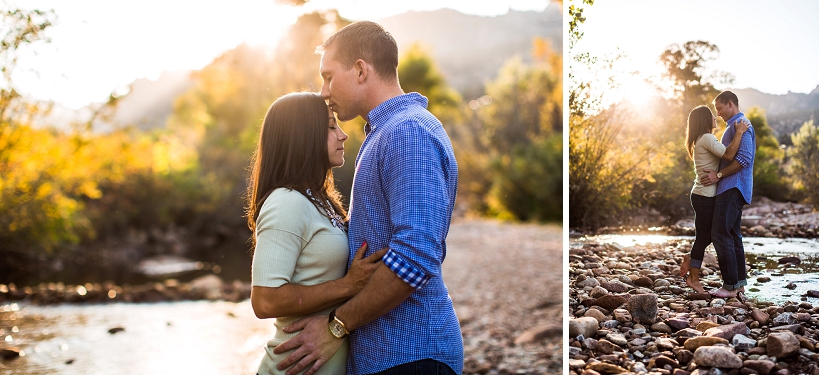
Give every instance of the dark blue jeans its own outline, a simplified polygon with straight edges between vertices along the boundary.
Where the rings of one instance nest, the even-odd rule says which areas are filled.
[[[690,201],[695,213],[695,231],[696,237],[690,252],[690,267],[697,269],[701,268],[705,250],[708,245],[712,242],[711,233],[714,214],[715,197],[708,197],[696,194],[690,194]]]
[[[423,375],[427,374],[438,375],[456,375],[454,371],[447,365],[441,362],[431,359],[425,359],[396,366],[372,375]]]
[[[745,267],[746,263],[740,230],[742,209],[746,202],[737,188],[733,188],[715,196],[714,212],[711,235],[717,253],[719,266],[723,281],[723,288],[730,290],[737,289],[747,284]]]

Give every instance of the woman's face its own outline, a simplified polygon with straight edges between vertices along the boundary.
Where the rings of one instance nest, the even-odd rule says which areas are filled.
[[[716,117],[712,115],[712,127],[710,128],[715,129],[717,126],[717,117]]]
[[[332,168],[339,167],[344,164],[344,142],[347,140],[348,136],[339,126],[332,110],[328,107],[329,118],[328,145],[329,164]]]

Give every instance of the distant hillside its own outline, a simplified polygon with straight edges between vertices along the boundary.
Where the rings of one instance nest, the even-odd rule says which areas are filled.
[[[512,56],[519,55],[526,61],[530,61],[533,37],[541,37],[550,40],[554,49],[562,53],[562,12],[557,4],[551,3],[543,12],[527,12],[511,11],[502,16],[488,17],[468,15],[449,9],[426,12],[409,12],[376,21],[383,25],[394,37],[399,45],[399,51],[406,49],[413,43],[419,42],[431,48],[432,55],[450,85],[459,91],[467,98],[482,94],[484,82],[494,77],[502,64]]]
[[[767,94],[751,88],[733,90],[740,99],[740,109],[746,109],[756,105],[765,110],[769,124],[774,131],[780,143],[790,144],[789,135],[798,130],[805,122],[810,120],[819,121],[819,84],[815,89],[807,94],[789,92],[783,95]]]
[[[166,119],[172,114],[174,99],[187,91],[194,83],[190,77],[191,71],[166,71],[161,74],[155,82],[146,78],[138,79],[131,84],[129,93],[120,100],[114,120],[116,124],[123,125],[136,126],[144,130],[165,126]]]

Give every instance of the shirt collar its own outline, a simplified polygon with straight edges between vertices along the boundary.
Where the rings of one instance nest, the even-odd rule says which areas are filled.
[[[728,120],[726,123],[727,125],[731,124],[735,124],[739,119],[745,117],[743,112],[740,112],[730,118]]]
[[[417,105],[426,109],[428,104],[428,99],[416,92],[411,92],[394,97],[385,101],[370,111],[366,117],[367,123],[365,126],[365,133],[374,130],[379,126],[387,122],[393,115],[397,109],[413,105]]]

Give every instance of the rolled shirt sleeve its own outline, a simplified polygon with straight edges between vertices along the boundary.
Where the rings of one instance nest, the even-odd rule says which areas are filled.
[[[393,230],[389,245],[390,250],[382,260],[398,277],[417,290],[424,286],[430,278],[440,276],[444,252],[444,242],[449,223],[447,203],[449,199],[445,167],[448,161],[443,147],[428,129],[413,121],[408,121],[392,129],[387,140],[380,168],[380,174],[386,187],[389,216]]]
[[[740,143],[735,159],[740,164],[746,169],[752,162],[754,158],[755,144],[755,135],[753,127],[749,127],[749,130],[745,133],[740,141]],[[735,130],[734,136],[736,136],[736,132]]]

